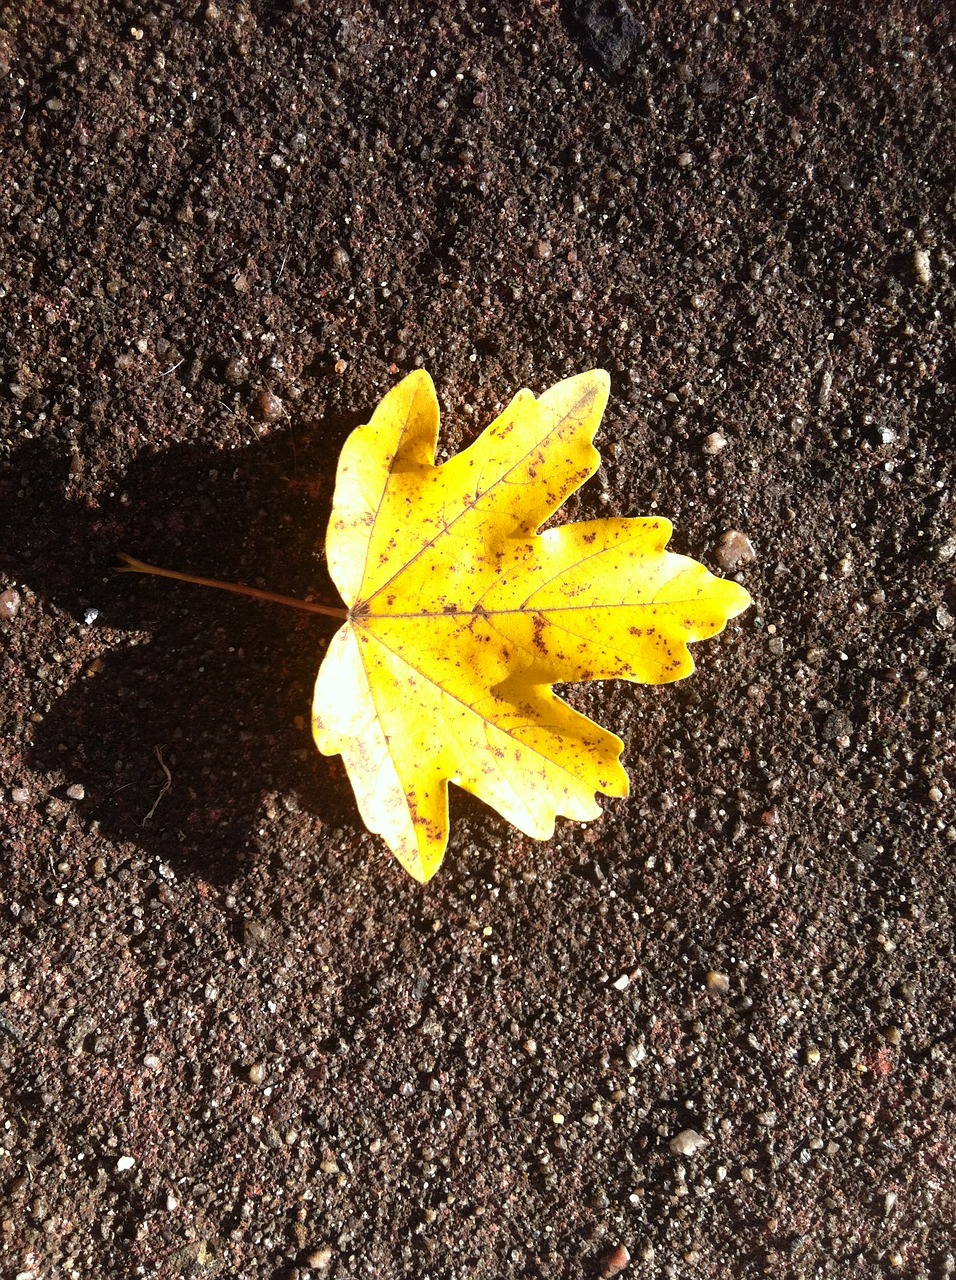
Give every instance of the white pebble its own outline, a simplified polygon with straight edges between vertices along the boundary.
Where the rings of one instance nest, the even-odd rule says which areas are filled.
[[[732,570],[744,565],[751,563],[756,559],[756,553],[748,537],[740,530],[728,530],[723,535],[715,551],[715,557],[720,567],[726,570]]]
[[[635,1067],[645,1060],[647,1055],[645,1046],[642,1044],[629,1044],[625,1049],[625,1056],[628,1066]]]
[[[699,1149],[708,1144],[708,1139],[692,1129],[685,1129],[669,1141],[669,1148],[672,1154],[680,1156],[693,1157]]]
[[[709,456],[715,456],[722,452],[727,446],[728,441],[720,432],[711,432],[705,439],[703,443],[703,452]]]
[[[925,286],[931,282],[932,272],[929,252],[923,248],[916,248],[913,254],[913,270],[918,283]]]
[[[116,1165],[117,1172],[125,1172],[131,1169],[135,1166],[135,1158],[129,1155],[125,1155],[118,1158]]]

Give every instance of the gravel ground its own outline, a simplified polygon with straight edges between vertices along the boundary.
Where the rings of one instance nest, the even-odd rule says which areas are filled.
[[[627,1277],[939,1278],[956,1273],[954,658],[954,12],[950,5],[748,4],[503,3],[110,3],[22,0],[0,6],[0,359],[0,581],[3,873],[0,885],[0,1218],[4,1277],[322,1277]],[[114,576],[115,553],[331,601],[321,548],[339,446],[391,384],[420,363],[436,378],[449,452],[469,442],[513,392],[600,365],[613,376],[599,473],[566,509],[571,518],[659,513],[675,520],[674,547],[744,581],[756,604],[720,638],[697,647],[697,675],[667,689],[609,683],[571,691],[577,705],[623,736],[634,790],[587,829],[567,822],[543,845],[520,836],[469,796],[453,795],[453,842],[437,879],[417,887],[362,828],[340,762],[319,757],[308,738],[309,691],[330,629],[319,619],[182,585]]]

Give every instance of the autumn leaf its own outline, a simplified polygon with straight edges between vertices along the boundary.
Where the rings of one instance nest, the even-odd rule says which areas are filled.
[[[528,836],[550,838],[558,815],[585,822],[601,814],[594,793],[623,797],[628,791],[619,738],[570,708],[551,688],[553,683],[619,678],[651,685],[681,679],[694,669],[687,643],[711,637],[751,602],[742,586],[713,576],[694,560],[665,551],[672,525],[663,518],[611,518],[538,530],[600,464],[592,440],[608,398],[609,375],[597,370],[560,382],[538,398],[524,389],[471,446],[438,467],[434,464],[440,412],[429,374],[417,370],[386,395],[367,424],[353,431],[341,453],[327,542],[328,568],[349,612],[322,661],[315,689],[312,730],[321,753],[342,755],[363,818],[415,879],[425,882],[436,872],[448,844],[448,782],[476,794]]]
[[[558,814],[584,822],[601,814],[594,793],[623,797],[628,791],[619,738],[568,707],[552,690],[552,683],[621,678],[640,683],[669,683],[693,672],[688,643],[712,636],[751,603],[744,588],[713,576],[694,560],[665,551],[672,527],[665,518],[603,519],[537,531],[600,464],[591,442],[608,398],[609,376],[597,370],[560,382],[537,399],[524,389],[472,446],[439,467],[434,462],[440,413],[428,373],[418,370],[385,396],[368,424],[351,433],[341,454],[327,542],[329,568],[347,609],[157,567],[124,555],[122,570],[205,585],[343,620],[320,667],[313,703],[313,734],[322,753],[342,755],[365,824],[382,838],[409,873],[422,883],[435,874],[448,842],[448,782],[477,794],[528,836],[549,838]]]

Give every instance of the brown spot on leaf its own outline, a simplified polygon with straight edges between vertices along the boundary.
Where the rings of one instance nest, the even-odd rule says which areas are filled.
[[[533,633],[532,642],[537,649],[546,654],[548,650],[547,644],[544,638],[544,634],[547,626],[547,622],[543,615],[539,613],[534,613],[532,620]]]

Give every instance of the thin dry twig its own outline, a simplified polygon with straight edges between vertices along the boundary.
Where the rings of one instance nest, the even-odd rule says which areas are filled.
[[[155,746],[155,754],[162,770],[165,775],[165,781],[151,808],[142,821],[143,827],[150,821],[154,814],[159,803],[172,787],[172,775],[163,757],[163,746]]]

